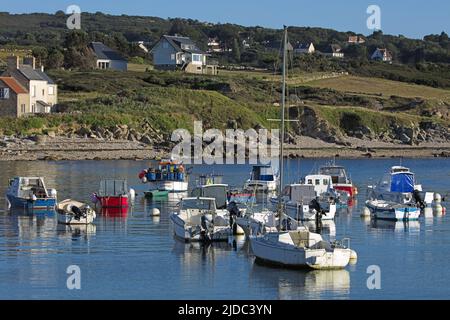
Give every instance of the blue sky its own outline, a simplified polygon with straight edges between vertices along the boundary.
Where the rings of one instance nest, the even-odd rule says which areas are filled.
[[[354,31],[359,33],[368,34],[373,32],[366,27],[366,21],[368,17],[366,10],[369,5],[375,4],[381,7],[381,27],[384,32],[396,35],[400,34],[414,38],[422,38],[424,35],[443,31],[450,32],[450,1],[444,0],[396,0],[374,0],[370,1],[360,0],[254,0],[196,0],[192,1],[180,0],[129,0],[125,1],[85,0],[18,0],[9,2],[0,10],[15,13],[42,12],[54,13],[58,10],[65,10],[69,4],[77,4],[83,11],[92,12],[101,11],[106,13],[167,17],[180,17],[196,19],[211,22],[229,22],[248,26],[257,25],[266,27],[281,28],[283,24],[299,26],[312,26],[332,28],[341,31]]]

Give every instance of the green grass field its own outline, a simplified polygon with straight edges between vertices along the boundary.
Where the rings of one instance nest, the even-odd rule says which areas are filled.
[[[343,92],[367,95],[379,95],[388,99],[391,96],[397,96],[411,98],[437,99],[450,102],[450,90],[441,89],[424,86],[376,78],[349,76],[341,76],[341,77],[318,80],[307,82],[306,85],[321,88],[328,88]]]

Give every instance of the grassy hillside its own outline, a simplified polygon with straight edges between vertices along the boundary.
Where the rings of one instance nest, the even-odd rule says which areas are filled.
[[[202,120],[205,129],[210,128],[226,129],[235,127],[245,129],[261,126],[270,128],[278,124],[266,120],[279,117],[280,84],[278,75],[263,73],[223,72],[218,76],[196,75],[174,72],[149,71],[145,72],[96,71],[50,71],[50,75],[59,85],[60,112],[52,115],[21,119],[0,118],[0,134],[21,134],[44,133],[48,131],[65,132],[74,132],[81,127],[101,127],[111,129],[117,125],[126,125],[138,131],[146,123],[167,136],[176,128],[192,129],[194,120]],[[307,107],[312,108],[318,116],[317,122],[323,121],[341,133],[352,131],[351,126],[366,127],[376,134],[390,129],[393,124],[407,127],[416,126],[424,120],[448,126],[448,118],[442,114],[423,114],[423,108],[433,109],[440,108],[448,111],[449,91],[374,78],[342,77],[320,73],[314,75],[310,73],[308,77],[315,79],[328,76],[333,78],[309,81],[303,74],[292,75],[289,80],[289,104],[291,108],[300,110],[295,115],[302,118],[302,110]],[[344,119],[359,119],[353,124]]]

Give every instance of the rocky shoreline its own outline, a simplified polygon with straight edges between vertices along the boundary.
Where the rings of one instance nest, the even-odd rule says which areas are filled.
[[[103,138],[86,136],[65,137],[55,136],[51,135],[24,137],[5,137],[0,140],[0,161],[29,161],[42,160],[47,161],[70,160],[142,160],[163,158],[170,156],[171,147],[166,143],[146,143],[136,140],[113,139],[109,140]],[[377,141],[366,141],[350,137],[345,145],[327,142],[309,137],[296,137],[295,143],[291,143],[286,146],[286,157],[293,158],[379,158],[402,157],[421,158],[450,157],[450,143],[423,143],[414,146],[408,145],[401,145]]]

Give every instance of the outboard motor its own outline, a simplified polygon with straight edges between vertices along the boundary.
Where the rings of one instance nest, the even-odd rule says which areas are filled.
[[[415,189],[412,195],[415,202],[420,209],[424,209],[425,208],[425,204],[424,200],[421,196],[420,191],[416,190]]]
[[[202,215],[201,218],[201,240],[205,242],[207,242],[211,241],[209,230],[210,222],[206,216],[207,215]]]
[[[233,201],[229,203],[228,208],[227,208],[230,214],[231,217],[232,215],[240,217],[241,216],[241,212],[236,203],[236,202]]]
[[[318,199],[313,199],[310,204],[310,208],[311,208],[317,211],[315,219],[316,227],[316,231],[317,233],[321,233],[322,227],[322,216],[325,215],[326,215],[325,210],[323,210],[318,201],[316,200]]]
[[[76,220],[80,220],[81,217],[83,217],[83,213],[81,209],[80,208],[76,206],[72,206],[71,209],[71,210],[74,215],[74,217]]]

